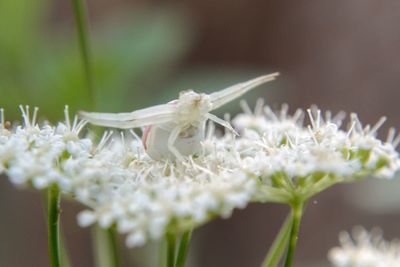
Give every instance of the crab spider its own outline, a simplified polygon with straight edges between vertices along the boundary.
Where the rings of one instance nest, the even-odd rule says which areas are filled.
[[[158,105],[142,109],[127,113],[103,113],[79,112],[81,118],[95,125],[125,129],[144,127],[142,141],[147,154],[153,159],[157,160],[164,159],[174,159],[183,160],[185,156],[196,154],[200,151],[201,145],[201,141],[204,140],[204,136],[206,121],[209,120],[221,125],[236,134],[230,123],[208,112],[216,109],[233,100],[239,97],[250,90],[264,83],[274,80],[280,73],[275,73],[267,75],[261,76],[246,82],[240,83],[210,94],[199,93],[189,90],[180,92],[179,98],[166,104]]]

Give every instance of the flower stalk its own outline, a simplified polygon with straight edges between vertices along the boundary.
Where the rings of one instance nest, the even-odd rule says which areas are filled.
[[[108,241],[110,245],[110,252],[112,260],[114,265],[112,266],[117,267],[121,266],[120,262],[120,258],[118,246],[118,242],[117,235],[115,227],[112,227],[106,230],[106,233],[108,237]]]
[[[190,230],[183,233],[180,242],[177,257],[175,267],[184,267],[186,260],[188,252],[192,231]]]
[[[292,266],[294,254],[297,243],[300,225],[303,213],[304,207],[304,202],[301,200],[296,200],[298,201],[294,201],[291,205],[292,210],[291,213],[291,228],[287,252],[284,264],[284,267],[290,267]]]
[[[176,244],[176,237],[174,234],[168,233],[166,234],[167,248],[167,259],[166,266],[169,267],[174,267],[175,265]]]
[[[287,245],[289,237],[291,232],[292,226],[292,218],[291,214],[287,216],[287,217],[273,243],[270,249],[261,266],[264,267],[273,267],[277,266],[278,263],[281,258],[284,251]]]
[[[88,98],[93,108],[94,104],[94,86],[92,70],[88,37],[88,33],[87,16],[85,6],[83,2],[85,0],[72,0],[72,3],[75,20],[78,36],[79,45],[85,76],[86,81],[87,85]]]
[[[50,267],[60,267],[60,250],[59,229],[59,225],[60,203],[60,192],[58,186],[54,184],[48,188],[47,203],[48,207],[47,208],[48,230],[48,250],[50,262]]]
[[[93,242],[96,266],[99,267],[120,267],[120,262],[118,250],[118,246],[114,226],[106,230],[99,227],[95,226],[93,230]]]

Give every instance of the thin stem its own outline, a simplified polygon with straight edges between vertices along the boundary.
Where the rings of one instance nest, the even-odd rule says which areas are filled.
[[[117,234],[115,228],[116,227],[112,227],[106,230],[109,237],[108,238],[110,245],[110,253],[113,260],[114,265],[113,266],[117,267],[121,265],[120,261],[120,257],[119,253],[118,244]]]
[[[71,267],[71,263],[69,257],[67,248],[65,240],[62,229],[62,223],[60,223],[60,254],[61,266],[64,267]]]
[[[176,261],[175,267],[184,267],[188,252],[192,231],[191,230],[184,233],[183,234],[181,238],[179,247],[178,251],[178,255]]]
[[[292,209],[292,225],[288,247],[288,248],[285,260],[284,267],[291,267],[292,265],[295,250],[298,238],[298,235],[302,216],[303,212],[304,204],[302,201],[297,201],[299,202],[296,202],[291,205]]]
[[[281,258],[284,251],[287,245],[290,233],[291,233],[292,225],[292,214],[291,214],[287,216],[287,217],[273,243],[269,251],[262,264],[262,267],[273,267],[277,266],[278,263]]]
[[[48,250],[50,262],[50,267],[60,267],[60,258],[59,225],[60,203],[60,193],[57,185],[53,185],[48,188],[47,210],[48,228]]]
[[[114,228],[112,227],[106,230],[101,228],[97,226],[94,226],[93,233],[94,239],[93,237],[94,246],[95,262],[95,266],[100,267],[120,267],[120,260],[118,250],[118,245]]]
[[[83,2],[85,0],[72,0],[73,9],[78,36],[80,51],[86,80],[89,100],[93,108],[94,105],[94,85],[92,71],[90,56],[88,35],[87,16],[85,6]]]
[[[176,246],[176,238],[174,234],[167,233],[166,237],[167,245],[167,267],[174,267],[175,262]]]
[[[166,257],[164,257],[164,253],[166,250],[167,245],[166,244],[166,240],[163,239],[159,241],[158,248],[158,256],[159,254],[158,263],[158,267],[165,267],[166,263]]]

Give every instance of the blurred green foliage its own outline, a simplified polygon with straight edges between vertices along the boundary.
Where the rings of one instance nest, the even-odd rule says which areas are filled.
[[[176,98],[180,90],[193,89],[199,92],[211,92],[267,72],[240,66],[233,67],[223,66],[182,67],[186,55],[191,47],[195,31],[191,21],[177,8],[128,7],[107,11],[107,15],[89,24],[89,42],[95,89],[94,110],[104,112],[125,112],[165,102]],[[63,106],[69,104],[71,113],[81,110],[91,110],[90,103],[73,17],[72,9],[58,10],[53,1],[45,0],[28,1],[24,0],[0,0],[0,106],[6,109],[6,118],[12,121],[21,119],[18,104],[38,106],[40,110],[39,116],[54,122],[63,118]],[[233,105],[238,108],[237,101],[217,111],[218,115],[228,112]],[[247,95],[245,99],[255,99],[263,90],[257,90]],[[53,15],[61,12],[68,22],[60,23],[61,19]],[[69,1],[63,5],[68,6]]]
[[[62,118],[63,106],[67,103],[73,112],[79,109],[88,109],[88,97],[74,25],[50,27],[51,19],[52,2],[47,0],[28,1],[24,0],[1,0],[0,5],[0,105],[6,109],[7,118],[13,120],[19,117],[18,104],[39,106],[41,115],[45,114],[46,118],[52,121]],[[127,111],[154,103],[155,88],[162,88],[165,80],[185,53],[190,45],[189,25],[178,12],[168,9],[142,9],[134,10],[116,11],[105,20],[91,27],[90,43],[96,91],[95,96],[96,109],[103,111]]]

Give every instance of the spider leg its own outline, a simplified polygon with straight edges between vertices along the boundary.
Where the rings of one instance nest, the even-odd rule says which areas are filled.
[[[129,113],[103,113],[89,112],[79,111],[79,117],[95,125],[125,129],[135,128],[140,127],[170,122],[173,120],[173,116],[175,109],[174,105],[167,104],[159,105],[139,110],[134,111]]]
[[[237,136],[239,136],[239,135],[233,128],[230,123],[222,119],[221,119],[214,115],[210,113],[207,113],[206,116],[207,118],[216,123],[219,124],[229,130],[234,134]]]
[[[184,161],[184,157],[182,155],[175,146],[175,142],[177,139],[181,131],[181,127],[179,126],[175,126],[177,127],[173,128],[169,136],[167,144],[168,148],[174,155],[178,160],[183,161]]]
[[[212,111],[231,101],[239,97],[254,88],[264,83],[274,80],[280,73],[274,73],[272,74],[266,75],[258,77],[249,81],[240,83],[210,94],[210,98],[212,103]]]

